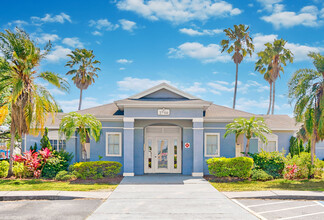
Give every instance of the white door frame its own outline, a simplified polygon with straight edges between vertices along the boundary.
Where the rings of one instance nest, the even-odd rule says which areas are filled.
[[[181,173],[182,157],[182,150],[181,131],[181,127],[177,126],[149,126],[145,128],[144,158],[144,173]],[[158,168],[158,149],[157,142],[162,139],[167,140],[168,148],[168,167],[164,169],[165,168]],[[174,165],[174,145],[175,141],[177,142],[176,147],[177,145],[177,159],[176,168]],[[169,133],[164,132],[171,128],[178,129],[178,131]],[[156,131],[150,132],[147,130],[151,128],[157,129]],[[150,168],[149,165],[149,159],[150,161]]]

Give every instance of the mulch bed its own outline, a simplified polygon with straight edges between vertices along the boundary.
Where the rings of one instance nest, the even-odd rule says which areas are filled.
[[[77,179],[70,182],[72,184],[96,184],[94,183],[103,184],[118,184],[122,181],[123,177],[124,176],[117,176],[113,178],[106,177],[98,179],[87,179],[85,180],[81,179]]]
[[[209,175],[205,175],[204,178],[209,181],[211,182],[226,183],[233,182],[237,182],[246,180],[248,179],[244,179],[236,177],[217,177]]]

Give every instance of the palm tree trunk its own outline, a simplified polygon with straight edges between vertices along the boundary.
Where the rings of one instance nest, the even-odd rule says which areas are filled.
[[[237,88],[238,76],[238,63],[236,63],[236,70],[235,85],[234,92],[233,105],[233,109],[235,109],[236,101]]]
[[[314,164],[315,150],[316,142],[316,133],[314,134],[313,135],[311,142],[311,163],[313,167]]]
[[[248,156],[249,148],[250,139],[247,139],[247,141],[245,151],[245,156]]]
[[[78,110],[81,110],[82,98],[82,93],[83,89],[80,89],[80,94],[79,105]]]
[[[85,144],[81,143],[81,161],[84,162],[87,160],[87,153],[85,148]]]
[[[273,83],[273,95],[272,108],[272,114],[271,112],[272,116],[274,114],[275,100],[275,80]]]
[[[267,113],[268,116],[270,113],[272,102],[272,83],[272,82],[268,84],[270,84],[270,88],[269,101],[269,105]]]
[[[13,121],[11,124],[10,134],[11,134],[10,148],[9,161],[9,166],[8,177],[12,176],[13,174],[13,154],[15,143],[15,135],[16,133],[15,128],[13,124]]]

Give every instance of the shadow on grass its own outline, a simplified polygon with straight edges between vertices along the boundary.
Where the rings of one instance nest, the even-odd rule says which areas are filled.
[[[3,185],[24,185],[39,184],[43,184],[44,182],[43,180],[37,179],[24,180],[14,179],[15,180],[11,179],[5,180],[7,179],[3,179],[1,180],[0,178],[0,186]]]

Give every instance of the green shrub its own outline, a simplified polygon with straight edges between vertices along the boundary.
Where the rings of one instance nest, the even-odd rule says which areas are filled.
[[[61,181],[68,181],[77,179],[77,177],[72,173],[67,172],[69,171],[61,171],[59,172],[58,172],[55,178],[56,180]]]
[[[77,171],[78,173],[78,177],[85,179],[89,178],[96,179],[104,177],[115,177],[121,170],[121,166],[122,166],[119,162],[107,161],[94,161],[92,162],[82,162],[76,163],[70,166],[69,169],[71,171]]]
[[[251,158],[252,157],[255,164],[255,169],[261,169],[263,170],[270,175],[275,178],[279,178],[282,177],[283,171],[285,167],[285,159],[284,152],[280,152],[276,151],[272,152],[267,152],[263,150],[260,153],[250,154]]]
[[[272,176],[267,173],[263,170],[259,169],[253,169],[251,174],[251,178],[252,180],[263,181],[272,180],[273,178]]]
[[[59,172],[65,170],[67,170],[71,161],[73,157],[73,154],[65,151],[61,151],[57,152],[58,151],[53,151],[53,157],[49,158],[42,171],[42,177],[49,178],[54,178],[57,174]]]
[[[13,173],[15,177],[23,178],[28,177],[30,177],[34,175],[29,171],[27,169],[25,165],[23,164],[25,163],[15,162],[14,161],[13,169]]]
[[[1,161],[0,164],[0,178],[4,178],[8,176],[9,166],[9,162],[7,161]]]
[[[324,165],[322,161],[315,157],[314,160],[314,168],[311,164],[311,153],[303,152],[299,154],[301,155],[296,155],[292,157],[293,156],[289,155],[287,157],[286,167],[290,165],[291,166],[296,165],[297,167],[297,171],[295,175],[296,180],[297,179],[304,179],[308,178],[313,175],[317,178],[322,178],[324,174]]]
[[[209,171],[210,174],[215,176],[218,177],[233,177],[246,178],[250,177],[252,166],[253,168],[253,160],[250,158],[246,157],[226,158],[222,157],[220,158],[212,158],[207,160],[208,167]]]

